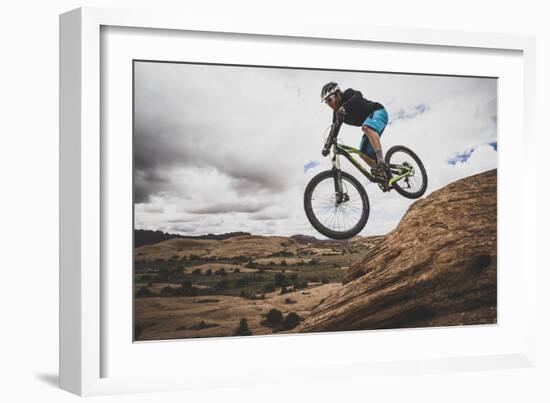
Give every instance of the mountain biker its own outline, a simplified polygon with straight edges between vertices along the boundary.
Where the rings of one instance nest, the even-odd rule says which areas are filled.
[[[385,180],[388,178],[387,169],[387,165],[384,161],[380,138],[388,122],[388,113],[382,104],[365,99],[361,92],[350,88],[342,92],[336,82],[330,82],[323,86],[321,93],[321,101],[327,103],[333,110],[333,123],[338,119],[349,125],[362,127],[363,134],[359,148],[364,155],[360,154],[362,158],[371,168],[372,174],[376,177]]]

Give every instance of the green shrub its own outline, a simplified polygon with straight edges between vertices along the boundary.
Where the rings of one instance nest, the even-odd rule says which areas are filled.
[[[190,326],[189,329],[194,330],[200,330],[219,326],[219,324],[215,323],[210,323],[203,321],[200,322],[200,323]]]
[[[196,296],[200,293],[198,288],[193,286],[189,287],[183,287],[182,285],[182,287],[175,289],[174,295],[177,296]]]
[[[227,276],[227,273],[224,268],[222,268],[218,269],[215,273],[215,275],[219,275],[223,277]]]
[[[170,286],[165,286],[167,287],[162,288],[160,292],[160,295],[164,297],[171,297],[175,295],[175,289]]]
[[[307,288],[308,283],[305,281],[296,281],[298,282],[294,283],[294,288],[297,289],[302,289]]]
[[[276,287],[274,284],[270,283],[268,283],[263,287],[262,291],[267,292],[271,292],[275,291]]]
[[[138,322],[136,322],[134,328],[134,338],[137,340],[142,335],[144,328],[142,324]]]
[[[274,278],[275,286],[280,287],[284,286],[289,285],[289,281],[286,275],[281,273],[277,273]]]
[[[239,287],[243,287],[247,286],[250,282],[250,278],[246,277],[242,277],[237,280],[236,285]]]
[[[227,289],[229,285],[229,281],[227,279],[223,279],[219,281],[218,281],[216,285],[216,289],[219,290],[223,290]]]
[[[290,330],[296,327],[300,323],[301,319],[301,318],[298,314],[294,312],[290,312],[283,321],[281,329],[284,330]]]
[[[266,316],[266,321],[273,325],[279,325],[283,320],[283,316],[282,312],[274,308],[270,310]]]
[[[156,295],[148,288],[142,287],[136,292],[135,297],[137,298],[139,298],[152,297]]]

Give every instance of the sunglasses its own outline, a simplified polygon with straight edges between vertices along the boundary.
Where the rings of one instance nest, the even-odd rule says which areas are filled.
[[[331,95],[324,100],[324,102],[328,104],[330,100],[336,96],[336,94],[333,94]]]

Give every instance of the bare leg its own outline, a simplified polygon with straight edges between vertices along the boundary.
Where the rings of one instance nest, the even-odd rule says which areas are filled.
[[[372,168],[376,167],[377,163],[374,159],[366,155],[362,154],[361,153],[361,158]]]
[[[377,157],[378,162],[383,162],[384,160],[379,136],[377,132],[366,125],[362,127],[365,134],[368,138],[372,145]]]

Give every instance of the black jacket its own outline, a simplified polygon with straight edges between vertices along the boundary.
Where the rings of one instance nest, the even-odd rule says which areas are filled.
[[[349,88],[342,93],[342,105],[346,111],[344,123],[354,126],[361,126],[365,119],[369,116],[376,110],[384,108],[382,104],[365,99],[361,92]],[[333,122],[335,121],[336,115],[334,112],[333,117]]]

